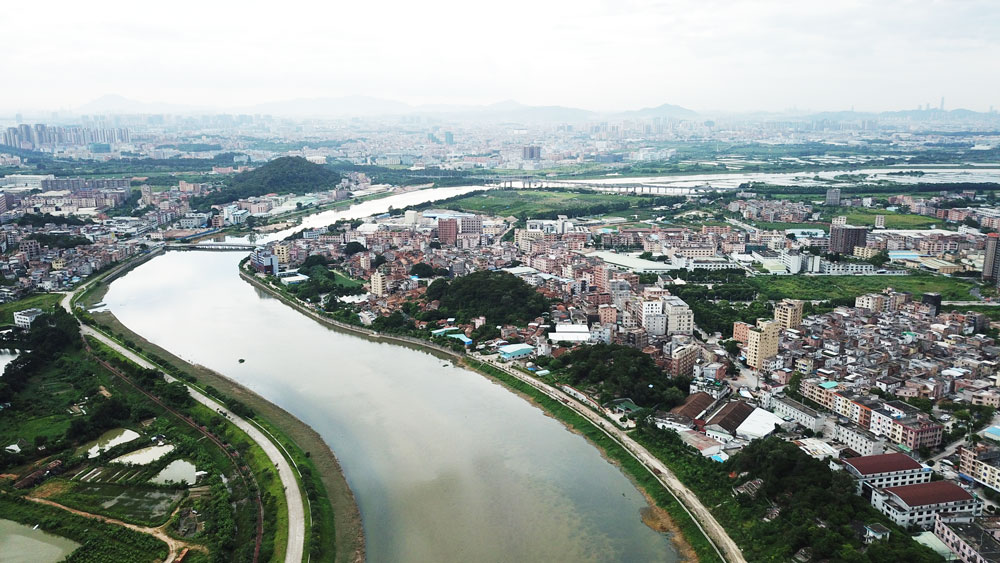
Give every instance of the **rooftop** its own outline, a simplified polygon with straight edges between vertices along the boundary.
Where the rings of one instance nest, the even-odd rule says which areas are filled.
[[[919,469],[923,466],[912,458],[904,454],[898,453],[891,453],[889,454],[884,454],[851,458],[846,460],[845,463],[851,466],[861,475],[868,475],[891,472],[915,470]]]
[[[896,496],[910,507],[929,505],[934,504],[972,500],[973,496],[963,488],[949,481],[933,481],[929,482],[887,488],[883,490]]]

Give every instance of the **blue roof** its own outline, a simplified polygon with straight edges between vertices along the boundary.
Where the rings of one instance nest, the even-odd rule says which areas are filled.
[[[445,334],[443,333],[454,331],[460,329],[457,327],[446,327],[439,329],[433,330],[432,329],[431,334],[436,336],[438,335]]]
[[[985,434],[989,435],[995,439],[1000,439],[1000,427],[996,426],[993,426],[985,430]]]
[[[457,339],[462,341],[464,344],[469,345],[474,341],[463,334],[458,333],[456,334],[450,334],[446,336]]]
[[[520,352],[525,351],[530,351],[534,349],[531,345],[520,343],[516,344],[511,344],[499,347],[499,351],[504,354],[508,354]]]
[[[832,381],[827,381],[820,384],[818,385],[821,387],[825,389],[830,389],[835,387],[838,386],[838,382]]]
[[[725,459],[723,459],[721,455],[718,454],[710,456],[710,459],[720,463],[725,461]]]

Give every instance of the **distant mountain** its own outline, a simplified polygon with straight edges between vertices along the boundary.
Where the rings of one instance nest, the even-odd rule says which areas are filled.
[[[696,112],[679,106],[668,104],[615,114],[565,106],[532,106],[509,100],[486,105],[429,104],[416,106],[393,100],[367,96],[303,98],[223,109],[141,102],[116,95],[105,95],[76,109],[79,114],[213,113],[223,111],[234,113],[265,114],[294,117],[355,117],[422,115],[433,116],[445,119],[458,119],[474,121],[535,123],[558,122],[580,122],[604,117],[651,118],[655,117],[686,118],[697,117]]]
[[[659,106],[637,110],[622,112],[622,117],[639,118],[691,118],[696,117],[698,114],[692,110],[676,105],[666,103]]]
[[[390,115],[412,113],[414,108],[407,104],[393,100],[364,96],[307,98],[265,103],[252,106],[245,108],[241,108],[241,112],[301,117],[340,116],[359,116]]]
[[[143,102],[112,94],[107,94],[74,109],[77,114],[143,114],[166,113],[188,113],[204,111],[208,108],[158,102]]]

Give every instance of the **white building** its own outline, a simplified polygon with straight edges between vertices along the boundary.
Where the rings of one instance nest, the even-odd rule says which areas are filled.
[[[875,435],[867,430],[851,425],[838,425],[835,426],[836,432],[835,439],[845,445],[852,450],[864,456],[870,456],[883,454],[885,450],[885,439]]]
[[[783,419],[794,422],[814,432],[818,432],[822,430],[826,421],[826,416],[811,408],[793,399],[780,397],[774,397],[772,405],[772,409],[775,414]]]
[[[24,310],[15,312],[13,318],[16,327],[26,330],[30,329],[31,326],[35,319],[44,314],[43,310],[36,308],[31,308]]]
[[[961,487],[949,481],[935,481],[922,483],[873,490],[872,505],[901,527],[917,526],[926,529],[931,528],[934,524],[936,516],[940,514],[942,518],[971,518],[982,514],[983,502]]]
[[[884,454],[851,458],[844,460],[844,467],[847,473],[857,480],[857,493],[861,494],[868,490],[930,482],[932,472],[930,468],[924,466],[912,458],[900,453]]]

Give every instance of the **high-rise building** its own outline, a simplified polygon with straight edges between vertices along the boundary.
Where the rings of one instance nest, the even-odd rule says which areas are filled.
[[[438,219],[438,238],[441,244],[455,245],[457,241],[459,230],[459,223],[458,219],[451,218],[453,219]]]
[[[775,305],[774,316],[774,320],[784,329],[796,329],[801,325],[803,312],[803,300],[784,299]]]
[[[764,362],[776,356],[778,351],[781,326],[775,321],[759,319],[756,327],[751,328],[748,332],[748,340],[746,348],[746,354],[747,364],[752,368],[759,371],[763,368]]]
[[[1000,283],[1000,236],[996,233],[989,233],[986,240],[984,263],[982,273],[982,277],[983,281],[995,284]]]
[[[867,241],[867,228],[848,225],[836,225],[831,227],[830,242],[830,251],[843,254],[852,254],[855,247],[860,246],[865,246]]]
[[[921,303],[927,305],[934,307],[934,312],[935,316],[940,311],[942,304],[942,297],[940,293],[932,292],[922,294]]]
[[[537,160],[541,159],[541,148],[538,146],[522,146],[522,160]]]
[[[883,215],[876,215],[875,220],[875,228],[876,228],[880,229],[885,228],[885,216]]]
[[[370,280],[371,292],[375,295],[381,297],[386,295],[387,291],[386,276],[380,271],[376,270],[372,275]]]
[[[454,138],[454,134],[450,131],[448,131],[444,133],[445,144],[448,145],[454,145],[455,143]]]
[[[841,190],[838,188],[831,188],[826,191],[825,205],[832,206],[839,206],[841,201]]]

